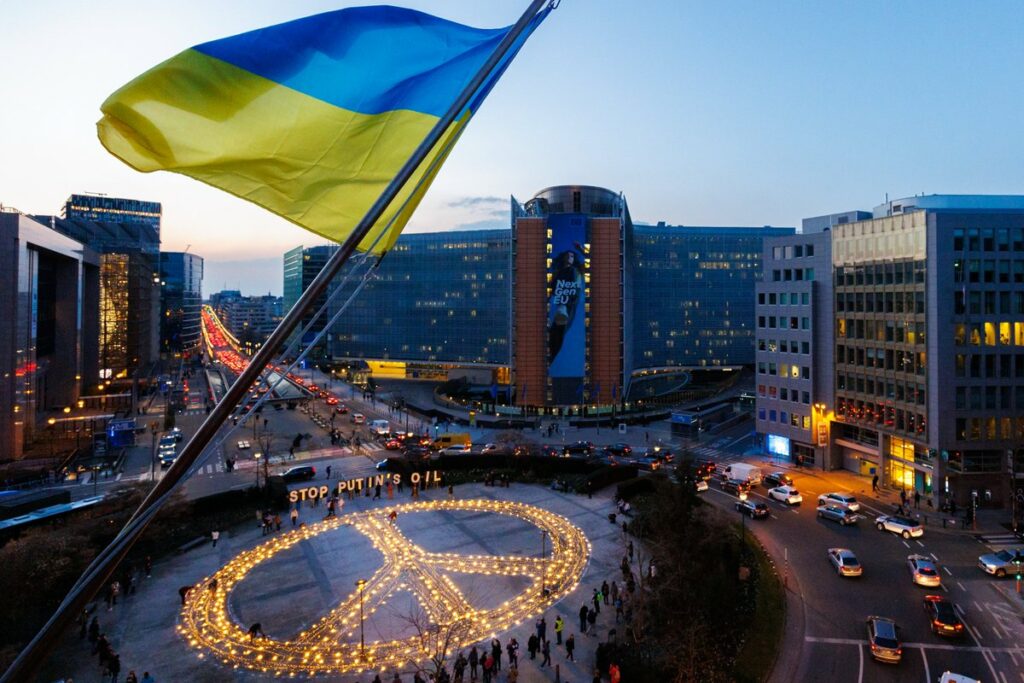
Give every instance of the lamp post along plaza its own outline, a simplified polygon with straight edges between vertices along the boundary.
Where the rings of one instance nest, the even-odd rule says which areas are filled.
[[[364,617],[363,609],[364,589],[366,584],[366,580],[360,579],[356,582],[356,586],[359,592],[359,608],[360,630],[360,658],[365,659]]]

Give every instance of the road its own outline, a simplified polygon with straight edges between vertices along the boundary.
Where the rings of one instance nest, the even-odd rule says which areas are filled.
[[[816,517],[816,496],[836,489],[823,473],[796,474],[793,481],[804,497],[804,505],[792,508],[766,497],[767,488],[755,487],[750,496],[768,503],[773,515],[762,521],[746,520],[747,526],[776,558],[791,590],[797,591],[802,607],[803,641],[795,680],[860,683],[867,681],[935,681],[947,670],[996,683],[1024,683],[1024,603],[1014,603],[1014,581],[993,579],[977,568],[977,557],[991,549],[968,534],[928,529],[922,538],[907,540],[875,529],[872,518],[884,511],[875,504],[868,505],[859,524],[846,527]],[[895,667],[872,660],[866,639],[865,620],[870,614],[893,618],[902,629],[903,661]],[[931,632],[923,607],[923,596],[937,592],[953,602],[969,632],[961,641],[940,638]],[[926,589],[913,584],[905,562],[909,554],[923,554],[937,561],[941,569],[942,589]],[[825,557],[829,547],[844,547],[853,550],[865,568],[861,578],[840,578]],[[732,511],[735,498],[712,485],[705,495],[711,503]],[[743,460],[738,454],[718,451],[719,462]]]

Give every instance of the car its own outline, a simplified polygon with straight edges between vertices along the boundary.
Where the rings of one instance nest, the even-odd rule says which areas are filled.
[[[345,404],[340,404],[335,407],[335,412],[338,414],[346,414],[349,412],[349,408]]]
[[[748,516],[753,519],[767,519],[770,515],[770,511],[768,507],[765,503],[752,501],[748,499],[734,502],[734,508],[743,514]]]
[[[354,413],[351,419],[352,423],[358,425],[365,424],[366,419],[364,415],[360,413]]]
[[[744,481],[735,479],[726,479],[720,481],[720,487],[722,491],[735,495],[744,499],[751,488],[748,483]]]
[[[902,648],[899,638],[900,629],[892,619],[876,616],[869,616],[866,622],[867,634],[872,657],[878,661],[889,663],[899,663],[902,655]]]
[[[881,515],[875,519],[876,528],[881,531],[886,531],[900,535],[905,539],[913,538],[923,536],[924,532],[922,526],[915,521],[905,517],[890,515]]]
[[[640,469],[653,472],[659,469],[663,462],[654,456],[643,456],[634,459],[634,464]]]
[[[159,449],[170,448],[175,448],[178,441],[172,434],[167,434],[159,438],[158,445]]]
[[[335,397],[331,396],[329,396],[326,400],[327,405],[332,406],[337,406],[339,402],[339,399]]]
[[[841,577],[856,577],[861,576],[863,572],[863,568],[858,559],[852,550],[844,548],[829,548],[827,552],[828,559]]]
[[[177,451],[175,449],[160,452],[158,456],[161,468],[168,468],[174,463],[178,456]]]
[[[706,481],[711,479],[715,471],[715,467],[713,463],[709,465],[705,463],[706,464],[696,465],[694,469],[695,476]]]
[[[539,450],[541,456],[548,457],[557,457],[562,454],[554,446],[548,445],[542,445]]]
[[[564,453],[566,456],[587,457],[591,456],[595,447],[590,441],[578,441],[564,447]]]
[[[913,582],[917,585],[928,587],[937,588],[941,586],[941,577],[937,565],[931,558],[917,554],[912,554],[907,557],[907,567],[911,574]]]
[[[402,441],[397,438],[390,438],[385,441],[384,445],[386,450],[397,450],[401,449],[402,445]]]
[[[780,486],[768,490],[768,496],[773,499],[788,504],[786,505],[796,506],[802,504],[802,497],[798,490],[790,486]]]
[[[964,632],[964,625],[950,601],[939,595],[926,595],[923,601],[924,608],[929,618],[932,631],[937,635],[948,637],[961,637]]]
[[[466,455],[471,453],[471,446],[468,444],[455,444],[448,446],[439,451],[439,455]]]
[[[673,463],[675,459],[675,455],[673,451],[666,447],[658,445],[649,450],[647,454],[649,456],[655,457],[664,463]]]
[[[315,478],[316,474],[316,469],[312,466],[296,466],[288,469],[281,475],[283,480],[287,482],[298,481],[307,481]]]
[[[964,675],[947,671],[942,674],[938,680],[938,683],[981,683],[981,681],[977,679]]]
[[[711,473],[714,473],[717,469],[717,464],[712,460],[704,458],[699,458],[694,460],[694,464],[695,468],[704,468]]]
[[[1016,563],[1020,563],[1020,567],[1024,569],[1024,547],[1019,548],[1006,548],[994,553],[980,556],[978,563],[979,567],[988,574],[1001,578],[1009,574],[1015,574],[1019,568]]]
[[[619,442],[621,443],[615,443],[605,447],[604,452],[606,456],[621,457],[628,457],[632,452],[632,448],[627,444]]]
[[[420,445],[406,445],[403,450],[403,455],[410,460],[428,460],[432,457],[433,451],[428,447]]]
[[[817,509],[817,517],[836,522],[843,525],[855,524],[861,517],[845,508],[834,505],[820,505]]]
[[[709,488],[707,481],[704,479],[696,479],[694,482],[695,491],[699,493],[707,491]]]
[[[183,438],[183,434],[182,430],[178,427],[174,427],[167,433],[174,438],[176,442],[180,442]]]
[[[787,474],[783,472],[772,472],[762,477],[762,483],[765,487],[769,488],[781,486],[793,486],[793,479]]]
[[[856,512],[860,510],[860,505],[856,498],[852,493],[840,492],[834,492],[818,495],[818,506],[832,505],[845,508],[852,512]]]
[[[499,445],[492,443],[486,443],[482,448],[480,452],[484,454],[489,453],[494,453],[499,451]]]

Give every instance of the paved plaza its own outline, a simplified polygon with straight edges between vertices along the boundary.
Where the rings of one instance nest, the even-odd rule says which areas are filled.
[[[556,671],[528,658],[527,643],[539,612],[544,614],[560,681],[591,681],[595,647],[616,627],[612,605],[598,615],[596,635],[579,634],[579,611],[603,582],[621,578],[619,567],[627,542],[621,528],[608,522],[613,488],[591,498],[530,485],[499,488],[473,484],[455,487],[455,501],[448,502],[447,488],[429,488],[412,501],[408,487],[392,500],[361,497],[347,501],[339,519],[324,520],[325,506],[301,508],[296,531],[284,515],[282,531],[267,538],[255,524],[222,533],[216,548],[210,543],[155,565],[151,578],[140,578],[138,591],[108,611],[101,601],[97,612],[101,629],[121,657],[121,673],[149,671],[157,681],[261,681],[287,677],[305,678],[319,667],[318,680],[371,682],[376,672],[349,673],[350,654],[360,652],[357,581],[364,579],[364,650],[376,659],[382,681],[390,683],[397,671],[403,681],[413,681],[408,644],[416,642],[423,611],[443,615],[469,606],[478,611],[473,627],[481,649],[496,634],[504,649],[499,681],[507,680],[507,656],[503,646],[513,637],[519,642],[519,682],[556,680]],[[101,669],[86,640],[71,632],[44,680],[72,676],[77,683],[101,680]],[[565,649],[554,644],[554,621],[559,614],[565,622],[564,636],[576,634],[576,663],[567,661]],[[250,646],[247,629],[259,622],[267,637]],[[195,585],[184,611],[179,600],[180,587]],[[336,645],[316,647],[326,633]],[[387,519],[389,510],[397,510],[393,528]],[[268,661],[267,672],[250,670]],[[543,596],[541,581],[551,594]]]

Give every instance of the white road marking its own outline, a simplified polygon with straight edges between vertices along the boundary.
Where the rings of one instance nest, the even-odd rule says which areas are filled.
[[[950,576],[953,576],[951,571],[946,566],[942,566],[943,570]]]
[[[905,541],[901,541],[908,549],[910,548],[909,544],[904,540]]]
[[[1004,676],[1006,675],[1001,672],[999,672],[1000,678],[1001,678],[1003,683],[1008,683],[1006,677]]]
[[[858,683],[863,683],[864,661],[864,649],[862,645],[858,644],[857,649],[858,649],[859,663],[858,679]]]
[[[799,511],[795,509],[791,508],[790,507],[790,511],[795,514],[799,514]]]
[[[925,671],[925,680],[929,682],[931,681],[930,669],[928,663],[924,647],[920,649],[921,653]]]
[[[954,606],[956,610],[960,613],[961,617],[965,616],[965,612],[962,607],[958,603],[954,603]]]
[[[973,636],[980,646],[980,642],[982,639],[980,633],[973,627],[967,624],[967,629],[969,633]]]
[[[922,642],[907,642],[902,644],[906,648],[915,648],[931,650],[973,652],[981,652],[987,655],[994,653],[1000,653],[1021,652],[1020,647],[986,647],[979,645],[972,646],[968,645],[956,645],[944,643]],[[868,640],[858,639],[805,636],[805,642],[816,643],[846,645],[866,645]],[[995,677],[995,671],[992,676]]]
[[[963,584],[958,581],[956,582],[959,588],[965,592],[966,592],[966,590],[963,585]]]
[[[949,591],[945,584],[940,584],[940,588],[941,587],[943,591],[948,593]]]
[[[773,513],[770,515],[772,519],[778,519],[778,517]]]
[[[924,546],[924,544],[919,540],[914,541],[921,547],[923,548]],[[935,558],[936,560],[937,562],[937,558]],[[934,557],[934,555],[931,556]]]
[[[939,561],[937,557],[934,553],[930,553],[930,555],[935,562],[938,563]]]
[[[1003,635],[996,625],[992,625],[992,629],[996,635],[997,639],[1002,639]]]

